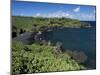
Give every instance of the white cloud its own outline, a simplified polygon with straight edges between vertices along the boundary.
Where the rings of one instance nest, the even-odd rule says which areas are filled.
[[[36,15],[32,15],[35,17],[40,17],[42,15],[39,13],[34,14]]]
[[[79,12],[80,10],[80,6],[76,7],[78,8],[73,9],[74,12]]]
[[[72,18],[72,15],[67,12],[62,11],[59,11],[55,12],[51,12],[46,14],[42,14],[38,13],[32,16],[35,17],[41,17],[39,16],[44,17],[56,17],[60,18],[61,17]]]
[[[24,16],[23,12],[22,14],[21,12],[20,16]]]
[[[67,12],[59,11],[57,12],[47,14],[50,16],[48,17],[62,17],[71,18],[73,16]]]
[[[86,21],[87,19],[88,21],[92,20],[90,21],[95,20],[95,14],[93,12],[89,13],[76,13],[74,14],[69,11],[57,11],[55,12],[50,12],[45,14],[41,13],[37,13],[32,17],[48,17],[49,18],[56,17],[60,18],[61,17],[71,18],[75,19],[84,20]],[[78,10],[78,9],[77,8],[77,10]]]
[[[83,13],[79,13],[81,14],[76,14],[75,18],[78,19],[86,21],[86,20],[89,21],[94,21],[95,19],[95,14],[91,13],[89,14]]]

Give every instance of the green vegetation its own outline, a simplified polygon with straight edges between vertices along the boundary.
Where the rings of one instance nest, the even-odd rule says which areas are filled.
[[[13,16],[12,19],[12,23],[13,27],[16,27],[17,30],[18,28],[18,32],[20,28],[21,29],[28,31],[31,31],[34,26],[37,26],[37,30],[41,30],[39,29],[44,28],[50,27],[48,28],[53,27],[60,27],[75,28],[87,27],[91,26],[87,23],[83,22],[81,23],[79,20],[67,18],[49,18],[35,17],[27,17],[17,16]],[[13,29],[14,32],[14,28]]]
[[[14,41],[13,40],[12,46],[13,44],[12,49],[12,66],[13,74],[26,73],[30,73],[43,72],[58,71],[63,71],[76,70],[85,69],[85,67],[75,61],[76,60],[71,59],[70,55],[68,54],[67,53],[67,52],[60,54],[56,55],[58,54],[55,54],[53,50],[55,46],[48,45],[42,44],[44,45],[36,44],[35,43],[31,45],[26,45],[20,42]]]

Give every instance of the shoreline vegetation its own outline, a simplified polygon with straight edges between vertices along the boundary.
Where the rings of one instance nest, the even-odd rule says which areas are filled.
[[[31,17],[17,16],[12,16],[12,24],[13,28],[12,28],[13,30],[15,26],[17,29],[24,29],[26,31],[34,31],[32,30],[36,31],[37,29],[37,31],[42,30],[46,30],[52,29],[56,28],[54,29],[59,28],[88,28],[93,27],[87,22],[82,22],[76,19],[64,18],[66,17],[58,18],[51,18],[37,17]]]
[[[81,21],[75,19],[65,18],[64,17],[60,18],[51,18],[33,17],[16,16],[12,16],[12,50],[12,70],[13,74],[17,74],[21,73],[21,74],[25,73],[29,73],[46,72],[50,72],[63,71],[80,70],[86,70],[87,68],[84,64],[86,61],[88,57],[87,56],[84,52],[80,51],[72,50],[66,49],[68,50],[63,49],[62,45],[63,45],[62,43],[58,41],[56,44],[51,43],[50,41],[46,41],[42,34],[45,34],[43,33],[53,31],[55,30],[65,28],[88,28],[92,27],[89,23],[85,22],[81,22]],[[31,40],[31,44],[30,42]]]

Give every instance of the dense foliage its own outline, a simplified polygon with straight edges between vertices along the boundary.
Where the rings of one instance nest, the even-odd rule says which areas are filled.
[[[13,40],[12,46],[13,44],[12,49],[12,68],[13,74],[26,73],[30,73],[43,72],[58,71],[63,71],[76,70],[85,69],[85,67],[78,63],[74,60],[71,58],[69,54],[67,54],[67,52],[60,54],[56,55],[58,54],[55,54],[53,50],[55,46],[48,45],[44,44],[42,45],[34,43],[35,44],[30,45],[26,45],[20,42],[14,41]]]

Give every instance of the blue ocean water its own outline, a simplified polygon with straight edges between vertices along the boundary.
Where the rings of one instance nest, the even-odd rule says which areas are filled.
[[[48,41],[49,40],[54,43],[58,42],[62,42],[63,44],[64,49],[68,49],[72,50],[83,51],[88,57],[88,61],[87,59],[86,65],[91,69],[97,68],[96,67],[96,26],[93,24],[94,27],[90,28],[70,28],[58,29],[58,30],[46,33],[46,37]]]

